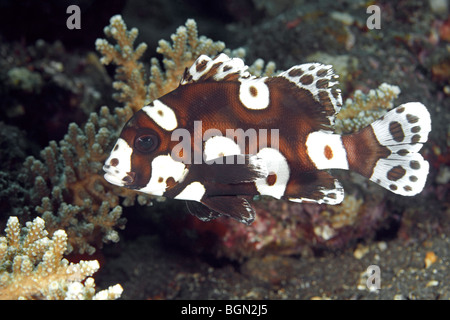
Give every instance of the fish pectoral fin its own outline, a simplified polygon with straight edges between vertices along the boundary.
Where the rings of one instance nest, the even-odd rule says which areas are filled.
[[[206,197],[200,201],[214,212],[230,217],[240,222],[244,223],[248,225],[254,221],[256,212],[252,206],[245,198],[237,196],[215,196],[213,197]]]
[[[189,213],[195,216],[199,219],[206,222],[217,218],[221,216],[222,214],[215,211],[211,209],[205,205],[200,202],[194,201],[185,201]]]
[[[242,154],[236,155],[226,156],[206,161],[207,167],[208,179],[217,183],[226,184],[233,184],[253,182],[259,179],[265,179],[268,175],[268,171],[266,163],[263,159],[256,155],[247,155]]]

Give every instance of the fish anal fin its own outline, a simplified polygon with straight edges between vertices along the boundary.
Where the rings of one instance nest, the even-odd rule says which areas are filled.
[[[333,205],[341,203],[344,198],[344,190],[340,182],[327,172],[325,171],[315,171],[317,172],[304,173],[297,178],[293,180],[288,184],[284,198],[294,202],[314,202],[320,204],[328,204]]]
[[[194,201],[187,201],[186,199],[185,203],[189,212],[190,213],[199,219],[206,222],[217,218],[223,215],[211,209],[200,202]]]
[[[240,222],[244,223],[248,225],[254,221],[256,213],[249,201],[242,197],[236,196],[215,196],[213,197],[206,197],[201,200],[203,204],[212,210],[221,214],[232,218]]]

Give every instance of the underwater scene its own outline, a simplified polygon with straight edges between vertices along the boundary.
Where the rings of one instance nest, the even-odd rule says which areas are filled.
[[[250,308],[231,308],[231,314],[265,315],[271,308],[260,300],[450,300],[450,3],[446,0],[356,1],[256,0],[209,0],[0,1],[0,293],[0,300],[62,300],[246,300]],[[226,311],[185,303],[175,313],[208,316]]]

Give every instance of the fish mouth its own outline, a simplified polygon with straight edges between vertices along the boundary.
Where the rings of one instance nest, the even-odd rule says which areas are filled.
[[[134,182],[136,177],[136,173],[134,172],[127,172],[126,175],[122,180],[125,183],[123,184],[131,189]]]
[[[120,186],[128,187],[129,188],[133,188],[133,183],[135,182],[136,174],[135,172],[130,172],[122,173],[118,170],[111,170],[111,166],[107,165],[106,165],[102,167],[105,172],[104,176],[105,180],[112,184]]]
[[[124,186],[124,182],[120,178],[113,174],[109,172],[108,172],[104,174],[104,179],[108,182],[114,185],[120,186]]]

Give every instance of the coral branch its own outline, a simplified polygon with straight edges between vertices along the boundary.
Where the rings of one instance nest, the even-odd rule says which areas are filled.
[[[5,231],[7,237],[0,237],[0,299],[115,299],[119,298],[123,290],[120,285],[113,286],[96,294],[94,281],[91,277],[99,268],[99,263],[95,260],[76,263],[70,263],[62,257],[67,248],[67,233],[63,230],[55,231],[51,239],[48,238],[44,220],[38,217],[31,222],[27,222],[23,234],[17,217],[9,217]]]
[[[129,32],[120,14],[110,18],[110,25],[106,27],[104,31],[106,36],[116,41],[117,45],[112,45],[105,39],[96,39],[96,48],[102,54],[101,63],[106,64],[113,63],[117,65],[114,88],[121,91],[113,97],[128,106],[135,112],[151,101],[176,88],[186,67],[190,67],[197,57],[202,54],[215,55],[226,47],[223,42],[214,42],[204,36],[198,37],[197,26],[194,20],[188,19],[185,25],[178,28],[175,34],[171,35],[172,45],[167,40],[160,40],[157,52],[163,55],[164,73],[157,59],[151,59],[149,84],[144,81],[145,74],[143,64],[139,60],[147,46],[142,43],[133,50],[133,45],[138,33],[137,28],[132,28]]]
[[[215,56],[225,48],[225,44],[220,41],[216,42],[204,36],[198,37],[197,24],[193,19],[188,19],[184,26],[180,26],[176,31],[176,33],[171,35],[172,45],[167,40],[160,40],[157,52],[163,55],[163,64],[165,72],[163,72],[157,60],[152,58],[150,72],[150,83],[148,87],[148,99],[153,100],[173,90],[177,87],[185,69],[191,66],[198,57],[203,54],[210,56]]]
[[[124,228],[125,219],[121,218],[122,209],[119,205],[119,195],[125,197],[124,203],[128,205],[134,203],[137,194],[132,191],[114,187],[106,182],[102,175],[101,168],[109,150],[117,138],[121,128],[132,112],[128,107],[117,109],[115,114],[110,114],[108,108],[103,107],[98,114],[92,113],[83,130],[73,123],[69,127],[64,139],[57,143],[53,140],[41,153],[42,161],[31,157],[25,161],[22,175],[25,182],[32,185],[29,190],[31,202],[29,205],[39,213],[46,222],[50,234],[62,228],[66,231],[69,239],[68,251],[75,250],[81,253],[86,252],[91,253],[95,252],[95,246],[100,247],[102,242],[113,241],[118,242],[118,235],[114,228]]]
[[[355,91],[353,99],[347,99],[340,113],[337,115],[336,128],[336,133],[350,133],[358,131],[384,115],[386,111],[394,107],[393,102],[398,96],[400,93],[400,87],[384,83],[383,83],[376,89],[371,89],[367,95],[358,90]]]
[[[146,94],[145,75],[143,65],[139,60],[148,46],[143,43],[139,44],[136,49],[133,49],[134,42],[138,35],[138,31],[135,27],[128,31],[125,23],[120,15],[115,15],[110,20],[110,25],[104,28],[104,32],[107,37],[112,38],[118,43],[114,46],[104,39],[97,39],[95,44],[97,49],[103,56],[100,61],[106,65],[112,62],[119,66],[116,72],[116,80],[113,84],[113,87],[121,92],[115,94],[114,97],[118,102],[123,102],[135,112],[140,109],[145,105]]]

